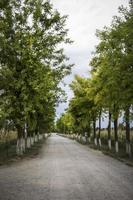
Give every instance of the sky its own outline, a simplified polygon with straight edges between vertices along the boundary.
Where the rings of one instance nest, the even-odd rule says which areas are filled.
[[[70,45],[64,46],[65,52],[66,55],[70,58],[69,62],[75,64],[75,65],[70,76],[66,77],[65,80],[66,85],[64,88],[67,94],[68,98],[67,102],[65,103],[60,104],[57,109],[57,117],[59,117],[63,111],[67,108],[69,101],[72,98],[73,94],[71,90],[70,89],[69,85],[74,78],[74,75],[77,74],[83,77],[88,77],[89,75],[90,68],[89,63],[92,57],[92,51],[93,53],[98,42],[98,40],[95,35],[97,29],[101,29],[105,26],[109,26],[111,24],[112,18],[114,15],[118,15],[118,7],[122,5],[127,6],[129,1],[127,0],[51,0],[52,5],[53,4],[54,8],[58,10],[61,14],[62,15],[68,15],[68,20],[67,18],[66,26],[69,30],[68,35],[74,42]]]

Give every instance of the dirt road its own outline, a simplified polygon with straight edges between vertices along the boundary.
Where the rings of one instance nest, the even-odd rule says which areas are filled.
[[[42,149],[41,154],[35,158],[29,159],[10,166],[6,166],[0,167],[0,200],[133,200],[133,168],[126,165],[114,159],[104,155],[101,152],[90,149],[86,146],[80,144],[74,141],[56,135],[52,135],[47,141],[44,145]]]

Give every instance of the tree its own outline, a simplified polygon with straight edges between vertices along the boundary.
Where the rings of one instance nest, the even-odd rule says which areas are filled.
[[[127,145],[127,149],[130,149],[130,140],[129,133],[130,135],[129,121],[129,117],[130,109],[132,102],[132,92],[133,90],[132,85],[132,80],[131,76],[133,75],[132,70],[132,63],[131,65],[133,59],[132,54],[132,47],[133,43],[131,38],[133,21],[133,16],[132,9],[133,5],[131,0],[130,3],[130,8],[129,10],[122,7],[118,8],[121,15],[120,17],[115,17],[110,27],[105,27],[103,31],[98,31],[97,34],[101,42],[97,46],[95,55],[91,63],[93,67],[93,73],[97,73],[96,78],[100,80],[99,85],[101,82],[101,98],[103,95],[103,102],[108,102],[104,105],[109,109],[109,125],[108,134],[110,138],[111,113],[114,120],[114,129],[116,145],[116,152],[118,152],[118,119],[120,110],[125,110],[126,120],[126,129]]]
[[[0,76],[1,88],[4,92],[1,96],[1,107],[2,111],[7,113],[7,118],[13,121],[18,133],[18,152],[22,153],[25,148],[22,148],[22,139],[27,132],[27,130],[32,130],[32,132],[39,131],[43,122],[48,123],[47,128],[53,121],[55,114],[55,105],[60,101],[59,97],[60,89],[58,85],[62,78],[70,72],[71,66],[66,64],[67,59],[63,52],[63,49],[59,48],[61,43],[72,43],[67,36],[68,31],[64,28],[66,19],[66,16],[61,17],[58,11],[55,11],[49,1],[36,0],[38,1],[30,0],[18,1],[10,0],[6,1],[2,0],[0,4],[0,40],[2,41],[0,45]],[[40,117],[45,120],[40,124]],[[45,113],[46,110],[51,113]],[[24,139],[27,140],[27,134]]]
[[[56,123],[56,127],[58,131],[58,132],[66,134],[71,134],[73,131],[73,120],[74,120],[71,114],[72,113],[66,112],[65,114],[61,114],[63,115],[58,119]]]

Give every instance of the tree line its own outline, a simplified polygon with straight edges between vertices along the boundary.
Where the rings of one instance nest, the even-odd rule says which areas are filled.
[[[56,107],[63,97],[64,93],[59,84],[64,77],[70,73],[72,65],[66,63],[68,59],[65,55],[61,44],[68,44],[72,42],[67,35],[68,31],[65,27],[67,16],[61,16],[59,12],[53,8],[53,5],[47,0],[46,1],[42,0],[1,0],[0,3],[0,120],[1,128],[5,128],[4,123],[8,128],[11,123],[13,129],[17,130],[18,139],[17,144],[17,150],[18,154],[22,154],[27,147],[27,138],[37,135],[43,132],[49,132],[52,128],[54,123]]]
[[[83,78],[79,76],[76,76],[75,79],[70,86],[75,96],[70,100],[69,107],[65,113],[57,120],[57,131],[65,133],[74,133],[83,134],[87,132],[89,138],[92,131],[95,145],[99,144],[101,147],[101,119],[104,112],[108,117],[108,125],[107,129],[108,135],[108,146],[111,150],[111,125],[113,121],[114,136],[115,142],[115,151],[118,152],[119,150],[118,139],[119,141],[118,124],[118,120],[120,116],[123,116],[123,121],[125,129],[126,142],[126,153],[130,155],[131,153],[131,124],[133,120],[133,1],[130,0],[128,9],[123,6],[119,7],[119,15],[114,17],[110,26],[102,28],[104,30],[97,30],[96,35],[99,41],[96,47],[92,58],[90,62],[91,69],[89,78]],[[98,136],[96,136],[96,122],[98,122]]]

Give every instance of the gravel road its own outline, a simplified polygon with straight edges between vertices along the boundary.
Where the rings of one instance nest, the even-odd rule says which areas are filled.
[[[0,200],[133,200],[133,168],[126,165],[110,157],[103,155],[101,152],[90,149],[86,146],[80,144],[74,141],[53,134],[50,138],[48,138],[41,151],[40,155],[34,158],[17,163],[10,166],[6,166],[0,167]]]

